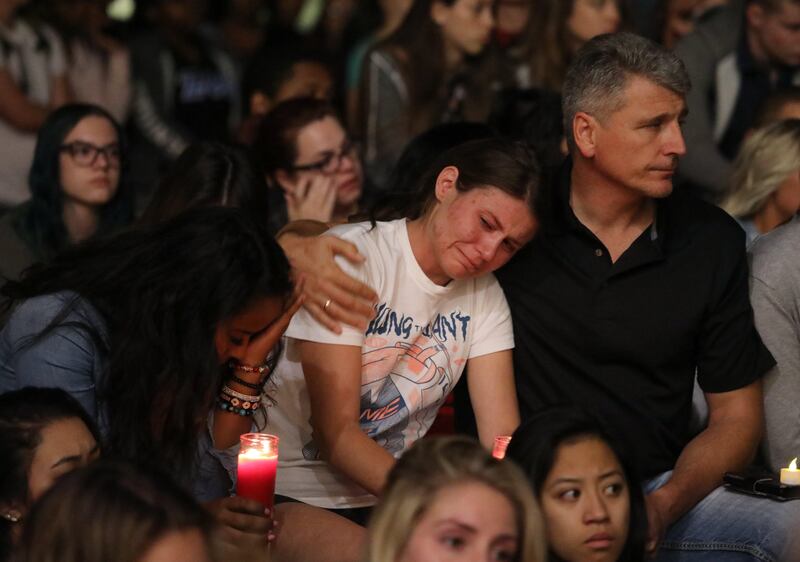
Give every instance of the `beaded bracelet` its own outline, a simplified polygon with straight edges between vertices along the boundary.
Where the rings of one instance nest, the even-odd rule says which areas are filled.
[[[260,405],[260,401],[253,402],[240,400],[236,398],[224,395],[220,395],[217,399],[228,403],[234,407],[243,409],[248,410],[254,410],[258,409]]]
[[[229,403],[236,407],[240,407],[246,409],[257,409],[261,404],[261,397],[254,397],[251,399],[242,399],[231,395],[223,391],[218,397],[218,399]]]
[[[240,393],[234,390],[228,386],[224,385],[221,392],[228,395],[244,400],[253,402],[256,401],[260,401],[261,397],[261,394],[255,395],[249,395]]]
[[[242,404],[247,403],[252,404],[252,407],[257,407],[261,402],[261,397],[253,397],[253,399],[243,399],[221,392],[217,397],[228,402],[232,402],[235,404]]]
[[[234,370],[238,370],[247,373],[257,373],[262,376],[264,373],[269,371],[269,367],[265,365],[252,366],[238,362],[239,361],[232,360],[230,363],[231,368]]]
[[[218,408],[224,411],[235,414],[241,416],[253,416],[255,412],[255,409],[248,409],[236,407],[232,405],[232,403],[225,402],[224,400],[218,400],[217,405]]]

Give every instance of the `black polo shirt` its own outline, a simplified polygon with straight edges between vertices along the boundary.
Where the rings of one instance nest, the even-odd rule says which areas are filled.
[[[757,379],[775,363],[755,330],[748,294],[748,276],[744,232],[726,213],[689,195],[677,192],[657,202],[656,220],[614,264],[603,244],[575,217],[568,203],[570,168],[568,163],[540,204],[541,229],[536,238],[497,274],[511,308],[515,337],[515,373],[523,421],[542,406],[573,403],[599,415],[631,445],[646,478],[672,468],[688,440],[693,382],[696,368],[701,386],[705,392],[724,392],[743,387]]]

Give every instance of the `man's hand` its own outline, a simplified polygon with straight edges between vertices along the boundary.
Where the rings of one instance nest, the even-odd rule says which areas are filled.
[[[669,511],[666,507],[664,497],[657,490],[646,496],[646,505],[648,521],[648,530],[646,546],[646,552],[648,556],[653,557],[657,554],[658,548],[663,539],[669,524],[667,513]]]
[[[369,287],[346,274],[335,262],[334,257],[340,254],[353,263],[362,263],[364,259],[353,244],[331,236],[307,237],[285,234],[279,241],[288,257],[298,279],[304,282],[303,294],[305,298],[304,306],[315,319],[335,333],[341,333],[341,323],[364,330],[373,315],[373,306],[377,299],[376,293]]]
[[[724,473],[743,469],[751,460],[757,448],[763,425],[763,404],[760,379],[748,385],[732,391],[705,394],[709,407],[709,422],[707,427],[686,445],[678,459],[670,478],[663,486],[646,497],[649,525],[647,548],[649,553],[655,553],[668,527],[689,511],[720,484]]]

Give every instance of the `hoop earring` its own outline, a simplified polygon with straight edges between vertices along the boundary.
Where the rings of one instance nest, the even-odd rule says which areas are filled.
[[[22,518],[22,514],[18,511],[14,510],[14,511],[3,512],[0,516],[4,519],[12,523],[16,523],[20,522]]]

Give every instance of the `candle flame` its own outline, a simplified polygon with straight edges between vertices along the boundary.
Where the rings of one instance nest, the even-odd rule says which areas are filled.
[[[267,448],[261,449],[256,448],[252,448],[240,452],[239,456],[245,459],[264,459],[277,458],[277,454]]]
[[[797,469],[797,458],[794,458],[791,462],[789,466],[789,470],[794,471],[798,470]]]

